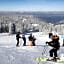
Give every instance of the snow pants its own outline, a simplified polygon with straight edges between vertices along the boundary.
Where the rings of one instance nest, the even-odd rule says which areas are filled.
[[[48,52],[50,53],[50,57],[57,57],[57,49],[52,49]]]
[[[20,45],[19,44],[19,39],[17,39],[17,43],[16,46]]]

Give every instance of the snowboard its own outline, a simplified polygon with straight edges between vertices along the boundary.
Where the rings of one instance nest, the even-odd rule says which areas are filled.
[[[64,64],[64,56],[63,58],[59,58],[55,60],[48,60],[48,58],[44,57],[38,57],[34,60],[41,62],[48,61],[55,62],[59,64]]]

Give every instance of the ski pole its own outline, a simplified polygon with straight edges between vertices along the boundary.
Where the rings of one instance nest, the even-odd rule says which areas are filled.
[[[42,57],[46,52],[46,50],[48,45],[44,45],[43,47],[45,48],[43,48]]]

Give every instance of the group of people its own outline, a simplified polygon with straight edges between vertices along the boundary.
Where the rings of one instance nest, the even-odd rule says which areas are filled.
[[[19,46],[19,38],[21,38],[22,38],[24,42],[23,45],[24,46],[26,46],[26,38],[24,34],[23,33],[22,37],[20,36],[20,32],[19,31],[16,35],[16,38],[17,42],[16,46]],[[33,37],[31,33],[29,37],[28,36],[29,42],[30,47],[31,46],[35,46],[35,41],[36,39],[33,34]]]
[[[49,39],[50,37],[51,41],[45,43],[47,44],[53,48],[49,51],[50,57],[51,58],[47,60],[54,59],[58,58],[57,52],[59,49],[60,48],[59,37],[58,35],[54,35],[51,33],[49,33]],[[25,35],[22,35],[22,37],[20,36],[20,32],[18,32],[16,36],[17,42],[16,46],[19,46],[19,38],[21,38],[22,38],[24,42],[23,45],[24,46],[26,46],[26,39]],[[31,46],[35,46],[35,42],[36,38],[34,36],[33,37],[31,33],[29,37],[28,36],[29,42],[30,47]]]

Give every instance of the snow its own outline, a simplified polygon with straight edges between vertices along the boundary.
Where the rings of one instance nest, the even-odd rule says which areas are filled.
[[[27,46],[23,46],[23,41],[20,37],[20,45],[19,43],[20,47],[16,47],[16,37],[15,39],[16,35],[9,35],[8,33],[4,34],[5,33],[0,34],[0,64],[39,64],[37,63],[42,64],[56,64],[53,62],[39,62],[35,60],[35,58],[40,57],[49,57],[49,53],[50,47],[44,43],[49,40],[48,37],[48,35],[44,35],[41,31],[41,33],[33,33],[34,37],[35,35],[36,41],[36,46],[29,46],[28,42],[29,44],[28,37],[30,35],[26,35],[27,42]],[[61,34],[60,36],[59,34],[61,47],[59,51],[58,50],[58,55],[59,57],[64,56],[64,53],[63,55],[64,51],[64,47],[62,47],[63,42],[63,38],[61,38]]]

